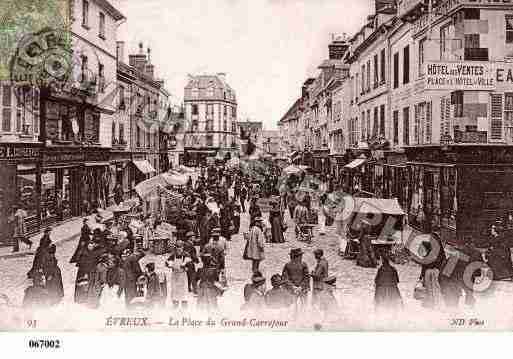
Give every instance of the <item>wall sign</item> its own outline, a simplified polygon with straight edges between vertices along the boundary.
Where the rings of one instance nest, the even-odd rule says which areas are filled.
[[[487,90],[491,91],[495,90],[496,85],[495,66],[491,63],[461,62],[426,62],[425,79],[426,89],[431,90]]]
[[[425,72],[425,89],[430,90],[454,90],[493,91],[498,90],[498,87],[506,87],[513,86],[513,63],[497,62],[427,62]]]
[[[40,148],[36,147],[30,147],[16,146],[12,144],[0,144],[0,160],[20,159],[24,159],[37,158],[40,156]]]

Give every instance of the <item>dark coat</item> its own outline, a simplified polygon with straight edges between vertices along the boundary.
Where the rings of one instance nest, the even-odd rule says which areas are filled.
[[[125,272],[126,279],[125,288],[125,295],[126,303],[130,303],[130,302],[137,294],[136,281],[143,273],[139,261],[146,255],[143,253],[135,253],[125,258],[123,262],[122,267]]]
[[[221,236],[222,236],[228,240],[232,239],[231,238],[231,232],[230,227],[232,224],[232,214],[229,206],[226,206],[221,209],[220,214],[220,221]]]
[[[287,285],[290,289],[291,286],[300,287],[305,291],[310,291],[310,286],[309,282],[310,276],[307,264],[303,262],[295,262],[291,261],[285,265],[283,269],[282,276],[283,280]]]
[[[321,258],[318,262],[312,274],[313,282],[313,289],[316,290],[320,290],[324,289],[324,281],[328,276],[328,263],[326,259],[325,258]]]
[[[398,288],[399,279],[397,271],[395,268],[388,264],[389,265],[382,265],[378,270],[375,280],[375,293],[374,300],[376,309],[397,310],[402,308],[403,304],[400,292]]]
[[[284,235],[284,230],[283,219],[280,211],[274,211],[274,210],[269,213],[269,219],[271,226],[271,236],[272,234],[271,241],[273,243],[283,243],[285,242]]]
[[[61,271],[58,265],[57,259],[52,255],[49,259],[47,271],[46,276],[46,288],[48,292],[50,305],[55,305],[61,302],[61,301],[64,296],[64,291]]]

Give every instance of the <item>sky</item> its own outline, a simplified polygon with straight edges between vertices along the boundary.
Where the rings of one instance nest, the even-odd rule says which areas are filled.
[[[331,40],[331,34],[353,34],[361,28],[366,17],[372,13],[373,0],[110,0],[127,17],[127,21],[118,28],[118,41],[125,41],[125,61],[128,61],[128,53],[137,53],[139,42],[152,49],[152,62],[155,66],[157,77],[164,79],[173,104],[181,103],[188,74],[213,74],[221,72],[227,73],[227,81],[237,94],[239,120],[263,121],[266,130],[277,129],[277,123],[300,95],[302,83],[309,77],[318,75],[317,66],[328,57],[328,45]]]

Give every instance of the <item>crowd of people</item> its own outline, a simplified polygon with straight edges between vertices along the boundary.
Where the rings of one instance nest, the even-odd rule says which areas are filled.
[[[77,247],[69,261],[77,267],[73,302],[92,308],[169,308],[186,310],[191,307],[209,311],[218,309],[219,299],[229,287],[226,260],[229,242],[243,238],[245,243],[241,257],[249,263],[251,277],[243,292],[243,310],[286,309],[303,310],[311,298],[311,305],[328,314],[339,308],[335,294],[336,277],[330,274],[328,263],[321,248],[314,250],[316,264],[311,272],[303,259],[304,253],[300,247],[290,250],[290,259],[281,272],[269,275],[271,287],[267,288],[261,265],[266,258],[267,243],[281,244],[286,241],[287,223],[294,225],[297,241],[304,226],[315,225],[321,237],[334,220],[322,207],[326,197],[333,189],[329,182],[323,187],[311,192],[304,188],[304,173],[293,176],[284,176],[279,166],[269,166],[264,173],[257,175],[222,166],[201,167],[193,181],[192,176],[184,187],[172,189],[180,198],[180,202],[150,215],[140,215],[141,228],[134,228],[130,220],[117,216],[97,227],[96,219],[84,218]],[[47,229],[35,254],[34,262],[28,276],[32,283],[26,290],[24,303],[26,307],[58,305],[64,297],[61,272],[55,254],[56,248],[51,239],[51,229]],[[422,265],[418,286],[415,290],[415,298],[421,300],[425,308],[438,308],[443,301],[449,306],[457,306],[461,296],[465,295],[465,302],[471,306],[474,301],[472,291],[462,284],[463,269],[458,267],[453,277],[440,276],[447,259],[442,249],[436,261]],[[399,287],[399,275],[387,253],[375,254],[371,244],[366,242],[362,235],[356,264],[371,268],[378,267],[374,283],[374,302],[377,310],[398,311],[404,306]],[[157,252],[163,259],[164,266],[148,260],[148,252],[156,253],[155,234],[162,223],[172,224],[176,231],[165,250]],[[241,228],[241,216],[249,216],[249,228]],[[481,259],[480,254],[468,247],[468,255],[473,259]],[[321,209],[318,213],[312,194]],[[426,243],[425,251],[427,256],[431,249]]]
[[[251,283],[244,290],[244,309],[275,308],[294,305],[304,306],[309,292],[313,289],[314,303],[325,310],[332,310],[336,305],[333,289],[336,278],[328,275],[328,266],[321,250],[314,252],[319,264],[311,274],[302,259],[302,249],[291,250],[291,261],[285,265],[282,272],[271,277],[272,290],[265,291],[265,279],[260,269],[260,263],[264,260],[266,243],[284,243],[287,227],[284,217],[286,208],[294,208],[292,217],[299,225],[307,220],[304,210],[311,207],[309,195],[299,201],[283,191],[283,183],[289,188],[296,186],[301,180],[283,182],[280,167],[274,166],[257,178],[238,169],[211,166],[201,168],[196,179],[189,178],[186,186],[176,190],[182,198],[179,206],[141,217],[142,228],[134,229],[129,220],[116,216],[99,226],[100,218],[84,218],[77,247],[69,261],[77,267],[74,291],[74,302],[90,308],[155,308],[168,306],[177,309],[187,309],[193,299],[198,309],[213,310],[218,309],[218,300],[228,288],[226,273],[226,257],[229,241],[243,230],[246,243],[243,258],[251,262]],[[58,305],[64,297],[61,273],[55,255],[56,249],[51,240],[51,231],[49,227],[40,243],[28,276],[32,283],[26,290],[24,306],[29,307]],[[156,229],[163,221],[176,227],[175,239],[165,253],[165,268],[157,268],[156,263],[142,259],[152,250],[152,238]],[[241,228],[241,215],[248,215],[250,219],[249,228]],[[262,210],[261,199],[267,199],[270,208]]]

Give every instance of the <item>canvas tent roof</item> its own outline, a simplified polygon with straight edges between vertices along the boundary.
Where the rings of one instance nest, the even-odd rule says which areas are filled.
[[[401,207],[397,199],[387,199],[365,198],[360,198],[356,197],[354,200],[354,208],[353,212],[358,213],[384,214],[391,215],[405,215],[405,213]]]

